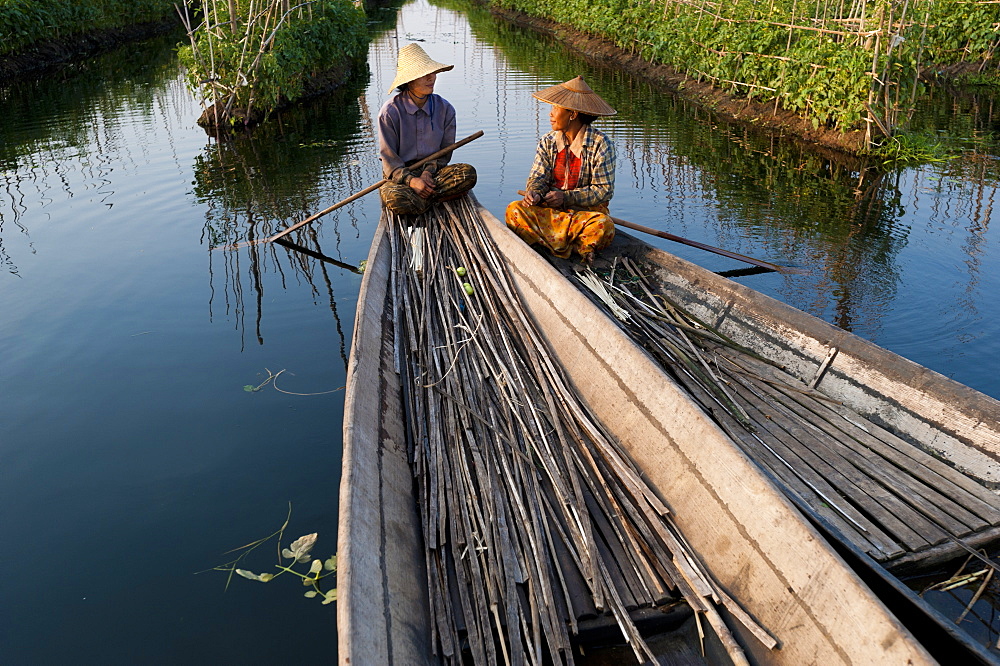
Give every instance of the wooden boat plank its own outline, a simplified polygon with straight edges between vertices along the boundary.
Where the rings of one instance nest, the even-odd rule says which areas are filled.
[[[860,416],[847,407],[834,402],[812,399],[800,393],[780,388],[790,399],[797,401],[852,439],[872,450],[899,468],[907,470],[932,488],[948,489],[947,494],[964,508],[977,516],[989,525],[1000,525],[1000,495],[987,489],[969,477],[922,450]],[[783,383],[782,372],[766,364],[754,362],[750,359],[741,359],[740,363],[754,364],[754,371],[777,379],[778,387]]]
[[[962,505],[974,513],[990,525],[1000,525],[1000,496],[972,480],[969,476],[959,471],[875,424],[871,424],[868,432],[864,431],[848,419],[844,419],[849,426],[856,429],[855,438],[870,446],[876,447],[882,445],[889,449],[884,456],[889,457],[910,469],[919,470],[927,482],[935,487],[942,487],[946,485],[953,488],[952,496],[960,499]],[[839,415],[843,409],[836,406],[829,406],[830,411]]]
[[[899,545],[898,541],[888,535],[865,515],[860,513],[853,504],[842,500],[836,490],[822,476],[808,474],[806,464],[796,465],[794,470],[780,460],[776,454],[748,435],[741,436],[735,435],[733,440],[739,440],[744,450],[768,471],[780,486],[794,493],[811,511],[821,516],[865,552],[879,559],[901,556],[908,552]],[[793,458],[785,461],[794,464],[797,460]]]
[[[741,404],[753,417],[758,426],[770,434],[772,442],[780,442],[786,452],[792,452],[816,475],[829,481],[842,497],[847,498],[902,544],[911,550],[918,550],[946,540],[948,535],[937,526],[900,501],[867,474],[839,455],[824,439],[784,413],[773,404],[767,406],[768,412],[761,411],[763,407],[756,401],[747,400],[744,390],[737,393],[745,400]]]
[[[883,529],[856,509],[865,502],[853,503],[844,498],[842,492],[822,473],[813,468],[811,463],[803,460],[799,441],[771,422],[772,415],[752,408],[746,417],[752,421],[757,431],[752,433],[709,393],[699,382],[694,380],[685,371],[679,370],[675,373],[682,384],[724,429],[733,440],[740,443],[748,454],[772,474],[788,482],[788,487],[810,499],[808,506],[825,517],[865,550],[882,558],[901,555],[906,552],[899,544],[899,540],[886,534]],[[738,375],[729,374],[726,383],[733,390],[734,382],[750,387],[748,381]],[[752,404],[761,402],[754,393],[758,389],[743,390],[740,394]],[[661,358],[666,367],[674,367],[675,363],[669,358]],[[654,356],[661,357],[660,349],[652,349]],[[705,354],[710,364],[712,354]],[[866,496],[862,491],[855,499]],[[813,455],[812,464],[818,459]]]
[[[800,402],[801,396],[790,398],[776,387],[761,382],[756,385],[756,390],[770,399],[770,404],[789,410],[792,420],[796,418],[821,432],[823,437],[817,437],[828,454],[824,458],[840,470],[851,469],[869,479],[904,508],[904,513],[899,516],[917,530],[926,529],[921,523],[910,523],[914,511],[942,529],[945,535],[959,536],[987,527],[987,523],[954,502],[947,496],[929,487],[911,474],[900,469],[872,450],[862,446],[825,422],[812,416],[813,412],[802,409]],[[893,506],[886,505],[887,510],[893,511]]]
[[[881,559],[903,555],[906,551],[900,547],[898,540],[890,536],[848,502],[840,500],[840,493],[825,477],[817,473],[794,452],[779,444],[782,454],[760,441],[724,409],[718,408],[704,388],[694,381],[687,381],[683,385],[712,416],[723,425],[726,433],[760,464],[806,501],[807,505],[834,525],[862,549]]]
[[[984,487],[975,481],[910,443],[903,440],[842,405],[826,400],[815,400],[804,394],[782,388],[781,372],[766,364],[756,363],[749,359],[741,359],[740,362],[754,365],[754,371],[778,379],[774,388],[781,391],[790,399],[811,410],[824,422],[839,430],[846,437],[875,452],[895,466],[908,472],[932,488],[940,489],[963,508],[989,525],[1000,525],[1000,496]]]
[[[816,417],[811,422],[839,444],[844,456],[857,467],[878,470],[884,486],[902,501],[911,503],[913,507],[954,536],[961,536],[991,526],[988,522],[952,498],[962,499],[967,494],[938,475],[936,484],[932,485],[924,478],[935,474],[918,467],[904,467],[904,458],[893,450],[866,446],[845,432],[845,426],[861,431],[856,425],[841,418],[835,423],[822,419],[819,412],[825,408],[815,400],[774,387],[761,386],[762,390],[768,392],[776,399],[797,405]]]
[[[393,663],[392,655],[431,654],[431,636],[420,529],[403,431],[398,376],[392,371],[394,347],[387,293],[389,277],[389,245],[376,243],[370,253],[355,320],[345,406],[344,461],[340,502],[341,518],[338,533],[338,590],[337,617],[340,655],[364,655],[374,663]],[[417,575],[399,576],[404,570]]]

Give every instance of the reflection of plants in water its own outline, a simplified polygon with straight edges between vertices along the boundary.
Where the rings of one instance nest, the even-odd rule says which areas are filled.
[[[952,151],[973,150],[990,153],[994,155],[1000,154],[1000,88],[961,88],[945,85],[934,85],[928,87],[928,93],[921,100],[910,124],[911,130],[932,134]]]
[[[110,186],[112,171],[135,167],[136,149],[125,140],[118,119],[124,117],[138,118],[157,126],[156,114],[164,112],[162,100],[175,100],[169,88],[179,86],[174,46],[177,36],[169,35],[143,43],[141,54],[135,57],[122,57],[127,47],[59,70],[57,75],[18,80],[0,88],[5,115],[0,121],[0,161],[6,205],[0,204],[0,270],[18,276],[17,263],[7,248],[19,241],[31,242],[26,220],[29,205],[44,207],[64,195],[73,196],[83,190],[92,189],[101,196],[99,204],[107,204],[114,191]],[[4,243],[4,233],[16,235],[7,238],[11,243]]]
[[[42,118],[45,122],[0,122],[0,169],[16,169],[26,159],[31,159],[34,167],[79,156],[81,149],[91,149],[97,131],[104,126],[100,117],[122,116],[126,107],[130,116],[153,117],[157,111],[156,100],[167,97],[163,91],[176,83],[178,73],[174,48],[178,36],[174,34],[143,42],[141,54],[122,55],[128,50],[135,51],[134,45],[61,69],[58,77],[38,77],[16,81],[0,88],[6,118]],[[113,141],[120,137],[109,133],[106,139]]]
[[[213,144],[195,160],[195,196],[208,205],[202,240],[212,248],[225,248],[246,241],[260,240],[326,206],[321,202],[329,198],[338,199],[364,187],[365,173],[377,172],[376,155],[354,155],[360,128],[366,127],[364,103],[357,100],[365,81],[356,80],[353,85],[301,108],[294,109],[258,128],[252,135]],[[315,224],[298,231],[294,241],[307,252],[272,243],[254,244],[239,250],[221,249],[210,254],[210,264],[222,259],[225,309],[236,314],[240,329],[244,330],[245,304],[244,275],[248,276],[256,305],[255,330],[258,343],[264,343],[261,325],[265,273],[276,274],[283,284],[291,271],[311,286],[315,297],[325,290],[341,336],[341,353],[346,366],[346,349],[327,263],[311,257],[338,254],[325,249]],[[323,222],[339,238],[339,218],[333,216]],[[340,215],[352,215],[346,207]]]
[[[318,537],[317,532],[302,536],[294,541],[286,548],[281,548],[281,541],[291,516],[291,505],[283,525],[275,532],[268,536],[227,552],[239,554],[236,558],[222,565],[216,566],[212,570],[227,572],[226,590],[235,575],[258,582],[268,583],[284,574],[299,578],[304,586],[309,587],[304,596],[308,598],[320,598],[324,606],[337,600],[337,588],[320,582],[325,579],[336,575],[337,557],[333,555],[324,560],[313,558],[311,554]],[[276,540],[277,562],[274,566],[277,573],[264,572],[259,574],[239,567],[252,552],[273,539]],[[306,573],[296,570],[297,564],[310,564]],[[328,587],[324,592],[323,587]]]

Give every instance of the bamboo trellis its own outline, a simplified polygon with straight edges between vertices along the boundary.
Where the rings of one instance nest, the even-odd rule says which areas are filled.
[[[953,26],[941,26],[941,8],[933,12],[934,4],[928,0],[738,0],[726,3],[688,0],[663,0],[660,26],[637,19],[635,39],[651,49],[649,53],[695,78],[761,101],[774,101],[775,106],[802,113],[843,130],[857,129],[858,120],[863,127],[869,146],[883,136],[891,136],[911,117],[917,96],[921,71],[931,61],[942,65],[943,43],[953,41],[961,45],[947,56],[947,61],[981,60],[980,71],[992,60],[1000,41],[1000,34],[987,45],[980,40],[977,47]],[[1000,8],[993,10],[994,0],[963,2],[953,0],[946,5],[960,5],[982,11],[976,18],[984,29],[1000,24]],[[808,34],[815,36],[809,45],[802,43]],[[763,69],[759,63],[769,61],[777,64]],[[861,65],[862,54],[867,54],[867,68]],[[837,78],[843,69],[851,69],[848,75]],[[836,60],[849,51],[854,55]],[[822,78],[815,75],[826,70]]]

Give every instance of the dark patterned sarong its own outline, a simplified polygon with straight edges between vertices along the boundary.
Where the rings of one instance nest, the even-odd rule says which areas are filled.
[[[409,185],[390,182],[382,185],[379,191],[382,202],[388,209],[398,214],[417,215],[424,213],[435,203],[458,198],[472,189],[477,181],[477,175],[474,167],[468,164],[460,163],[445,166],[434,175],[435,193],[429,198],[420,197]]]

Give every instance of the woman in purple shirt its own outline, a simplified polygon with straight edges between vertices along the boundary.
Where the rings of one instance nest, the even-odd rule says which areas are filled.
[[[473,188],[476,182],[476,170],[469,164],[448,164],[450,155],[426,163],[416,170],[409,168],[412,164],[454,143],[456,135],[456,116],[454,107],[446,100],[433,92],[438,73],[451,70],[455,66],[441,64],[431,59],[418,44],[413,43],[402,48],[399,53],[396,76],[388,92],[399,90],[397,94],[385,103],[379,113],[379,145],[384,177],[389,181],[380,188],[381,199],[386,207],[398,214],[422,214],[435,202],[458,198]]]

